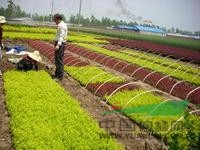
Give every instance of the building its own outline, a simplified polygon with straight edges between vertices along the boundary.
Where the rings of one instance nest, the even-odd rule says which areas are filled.
[[[119,26],[121,25],[114,27],[115,29],[128,30],[129,30],[141,33],[142,34],[153,35],[162,36],[166,36],[166,32],[163,30],[159,28],[150,27],[138,25],[130,26]]]
[[[15,18],[7,19],[11,21],[25,22],[29,21],[33,21],[33,19],[28,17],[24,17],[20,18]]]
[[[9,24],[13,24],[16,25],[16,24],[21,25],[36,26],[43,26],[56,27],[56,24],[53,22],[38,21],[35,21],[31,18],[27,17],[23,17],[21,18],[12,18],[7,20]]]
[[[33,19],[28,17],[24,17],[20,18],[8,18],[7,20],[9,24],[16,24],[29,25],[35,25],[33,23]]]
[[[199,40],[200,38],[200,36],[190,35],[185,35],[178,33],[180,34],[176,33],[167,33],[167,36],[180,37],[184,38],[197,39]]]

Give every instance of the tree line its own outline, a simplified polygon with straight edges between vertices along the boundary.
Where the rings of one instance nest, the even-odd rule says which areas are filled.
[[[106,26],[110,26],[125,25],[138,25],[138,23],[136,22],[128,22],[121,20],[109,19],[111,18],[105,17],[100,18],[102,19],[98,19],[93,15],[92,15],[89,17],[85,17],[81,15],[80,16],[80,23],[85,26],[102,26],[102,27]],[[73,24],[78,24],[79,17],[78,13],[77,15],[71,15],[69,19],[69,22]]]
[[[175,33],[187,35],[193,35],[200,36],[200,31],[198,31],[194,32],[194,33],[190,31],[182,30],[181,29],[172,27],[172,28],[167,30],[168,33]]]
[[[108,27],[120,25],[128,26],[139,25],[145,26],[149,27],[160,28],[159,26],[151,24],[140,24],[136,22],[131,22],[133,21],[127,22],[127,21],[111,19],[107,17],[103,17],[100,19],[95,18],[94,14],[93,16],[92,14],[91,17],[83,17],[81,14],[80,17],[80,21],[82,25],[87,26],[98,26],[103,27],[108,26]],[[76,15],[71,15],[69,19],[69,22],[75,24],[77,24],[79,19],[79,15],[78,14]]]
[[[7,8],[0,7],[0,13],[3,17],[4,16],[9,19],[14,18],[27,17],[31,18],[36,21],[51,21],[52,19],[52,15],[40,15],[37,13],[33,14],[29,13],[27,13],[21,9],[19,5],[17,5],[12,1],[14,0],[9,0],[7,1],[8,3]],[[62,14],[64,22],[65,20],[66,22],[66,19],[64,15]]]
[[[6,17],[7,18],[23,17],[30,17],[31,15],[32,14],[27,14],[25,11],[21,10],[20,6],[13,4],[15,3],[11,0],[8,0],[8,3],[7,8],[0,7],[0,13],[1,15]]]

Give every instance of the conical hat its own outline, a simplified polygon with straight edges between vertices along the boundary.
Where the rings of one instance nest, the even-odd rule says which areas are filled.
[[[33,53],[29,52],[28,55],[29,57],[38,62],[41,62],[42,59],[41,59],[39,51],[34,51]]]
[[[0,23],[6,23],[6,20],[4,16],[0,16]]]

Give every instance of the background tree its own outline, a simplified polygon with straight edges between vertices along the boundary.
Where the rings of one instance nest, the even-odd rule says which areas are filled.
[[[180,33],[180,32],[179,28],[176,28],[176,33]]]
[[[200,37],[200,31],[196,31],[195,34],[195,35]]]
[[[175,32],[175,28],[173,26],[171,29],[172,34],[173,33]]]
[[[16,13],[17,13],[16,10],[16,6],[12,0],[8,0],[8,5],[6,10],[7,14],[6,16],[10,18],[11,17],[15,17]]]

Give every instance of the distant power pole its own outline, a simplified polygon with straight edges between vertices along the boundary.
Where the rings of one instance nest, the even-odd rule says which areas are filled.
[[[79,10],[78,19],[78,33],[80,29],[80,20],[81,14],[82,4],[82,0],[80,0]]]
[[[54,1],[52,0],[51,7],[51,9],[50,20],[52,23],[53,13],[54,5]]]

